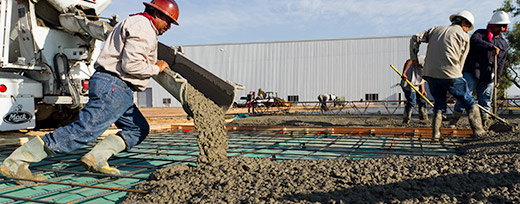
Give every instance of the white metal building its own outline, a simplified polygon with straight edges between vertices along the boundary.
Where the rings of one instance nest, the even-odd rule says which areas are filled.
[[[410,36],[395,36],[391,37],[382,37],[291,41],[196,45],[183,46],[187,57],[224,80],[232,81],[244,86],[245,90],[238,91],[236,100],[252,91],[257,92],[260,87],[264,91],[278,91],[278,96],[287,100],[289,96],[298,96],[299,101],[317,101],[317,96],[323,93],[334,94],[338,96],[345,96],[345,100],[367,100],[371,99],[382,100],[396,100],[402,92],[398,85],[400,78],[390,66],[392,64],[401,72],[404,63],[409,57],[409,44]],[[146,91],[137,94],[137,102],[140,107],[180,107],[179,103],[153,80]],[[426,50],[421,47],[421,52]]]

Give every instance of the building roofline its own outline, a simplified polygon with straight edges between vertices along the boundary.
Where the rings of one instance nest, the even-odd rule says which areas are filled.
[[[230,43],[226,43],[206,44],[200,44],[182,45],[183,47],[208,46],[215,46],[230,45],[234,45],[255,44],[274,44],[281,43],[302,42],[306,42],[325,41],[329,41],[350,40],[360,40],[375,39],[396,38],[411,38],[411,34],[410,36],[389,36],[369,37],[348,38],[340,38],[320,39],[299,40],[295,40],[275,41],[268,41],[250,42]]]

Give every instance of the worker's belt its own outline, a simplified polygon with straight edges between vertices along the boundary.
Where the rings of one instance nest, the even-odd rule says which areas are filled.
[[[126,81],[122,79],[121,78],[118,74],[108,71],[101,66],[96,66],[95,68],[97,72],[104,73],[106,73],[113,76],[118,78],[127,84],[128,87],[134,91],[139,91],[134,85],[129,82]]]

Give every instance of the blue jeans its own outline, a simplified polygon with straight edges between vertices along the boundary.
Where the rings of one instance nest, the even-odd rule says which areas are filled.
[[[446,96],[447,92],[453,95],[461,105],[467,109],[476,103],[474,99],[470,94],[467,84],[464,78],[460,77],[461,78],[449,79],[442,79],[427,77],[426,79],[428,83],[430,92],[434,98],[435,102],[434,106],[434,110],[441,110],[445,112],[447,108]]]
[[[423,107],[426,106],[426,101],[422,98],[420,94],[414,91],[411,91],[403,89],[403,91],[407,101],[406,104],[405,108],[412,109],[417,103],[419,107]]]
[[[465,72],[463,74],[464,79],[467,81],[470,94],[471,95],[472,95],[474,90],[476,90],[477,100],[478,98],[478,104],[479,104],[486,109],[489,110],[491,109],[491,104],[493,88],[493,82],[481,82],[477,79],[475,78],[473,74]],[[455,111],[462,112],[462,108],[461,102],[460,104],[458,100],[457,101],[454,108]]]
[[[65,153],[70,152],[96,139],[113,124],[118,128],[122,130],[116,134],[125,140],[126,150],[143,141],[149,133],[149,126],[144,117],[133,102],[133,92],[129,86],[118,77],[112,75],[104,71],[96,71],[89,81],[89,100],[85,107],[80,110],[78,120],[66,126],[58,128],[53,132],[45,135],[42,139],[47,147],[55,153]]]

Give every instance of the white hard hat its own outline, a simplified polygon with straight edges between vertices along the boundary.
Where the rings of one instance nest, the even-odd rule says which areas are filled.
[[[453,21],[453,18],[458,17],[458,16],[464,18],[469,21],[469,22],[471,25],[469,29],[469,30],[473,30],[474,28],[474,17],[472,13],[468,11],[462,11],[456,14],[451,15],[449,19],[451,20],[449,21]]]
[[[488,23],[489,24],[507,24],[511,23],[511,22],[507,13],[503,11],[499,11],[495,13],[494,14],[491,19]]]

